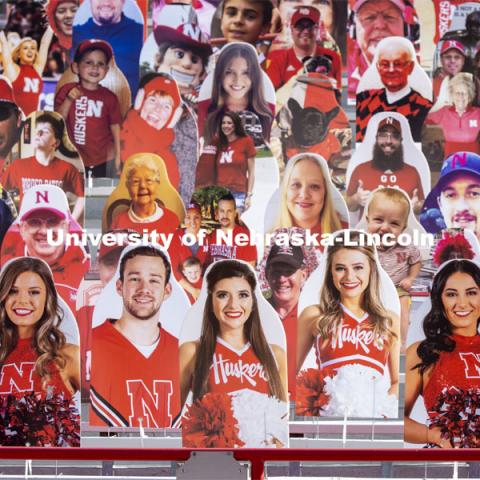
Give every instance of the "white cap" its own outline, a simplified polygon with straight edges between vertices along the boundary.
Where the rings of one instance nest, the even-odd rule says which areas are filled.
[[[24,194],[20,209],[19,217],[20,221],[23,221],[35,211],[42,210],[50,211],[63,219],[67,219],[70,215],[70,211],[67,198],[62,189],[57,186],[45,184],[35,186],[27,190]]]

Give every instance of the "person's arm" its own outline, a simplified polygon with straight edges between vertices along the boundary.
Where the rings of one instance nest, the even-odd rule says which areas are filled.
[[[10,46],[3,30],[0,33],[0,41],[4,73],[11,82],[13,82],[17,79],[20,69],[18,65],[13,61],[12,56],[12,52]]]
[[[51,42],[53,38],[54,32],[50,25],[48,26],[45,31],[43,35],[40,43],[40,47],[38,51],[37,58],[34,64],[34,68],[40,76],[42,76],[48,57],[48,53]]]
[[[319,319],[319,311],[318,306],[315,305],[308,307],[303,311],[298,319],[297,326],[297,347],[296,370],[297,375],[314,343],[314,338],[312,330],[313,325]]]
[[[286,351],[279,346],[271,344],[271,348],[275,358],[279,372],[280,378],[284,391],[286,401],[288,398],[288,381],[287,362],[287,358]]]
[[[71,88],[63,101],[59,100],[62,94],[62,88],[56,96],[55,103],[55,111],[59,113],[63,118],[65,120],[67,120],[70,110],[72,106],[76,99],[80,97],[81,91],[78,86],[74,86]]]
[[[388,391],[389,395],[395,395],[398,399],[399,395],[399,379],[400,357],[400,319],[394,312],[388,312],[392,319],[392,331],[395,333],[396,337],[392,337],[390,343],[388,361],[388,367],[391,385]]]
[[[77,197],[72,213],[73,218],[81,224],[83,223],[82,218],[85,206],[85,197]]]
[[[441,430],[437,427],[430,428],[426,425],[419,423],[409,417],[417,399],[422,393],[424,386],[424,375],[421,374],[418,368],[414,369],[417,364],[421,363],[421,360],[417,353],[419,342],[413,344],[407,349],[406,358],[405,402],[404,433],[404,438],[406,442],[419,444],[424,443],[433,443],[442,448],[453,448],[449,440],[441,438]]]
[[[399,286],[405,290],[408,291],[411,287],[422,267],[422,263],[423,262],[419,261],[409,266],[408,272],[408,276],[403,279],[399,282]]]
[[[121,153],[120,144],[120,124],[112,124],[110,127],[114,142],[114,154],[115,168],[118,175],[120,175],[122,168],[120,151]]]
[[[181,407],[185,404],[188,394],[192,386],[192,381],[198,345],[196,342],[188,342],[181,345],[179,349],[180,380],[181,396]]]
[[[66,344],[62,349],[61,353],[66,362],[63,372],[62,378],[68,382],[71,386],[75,392],[79,390],[81,385],[80,374],[80,350],[78,345],[70,344]]]
[[[248,168],[247,170],[248,174],[247,195],[245,201],[245,210],[251,207],[251,199],[253,195],[253,190],[255,178],[255,157],[251,157],[249,158],[248,159]]]

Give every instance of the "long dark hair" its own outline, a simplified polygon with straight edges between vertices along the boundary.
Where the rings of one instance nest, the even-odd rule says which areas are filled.
[[[220,329],[219,322],[213,311],[213,291],[216,285],[220,280],[228,278],[242,278],[247,281],[252,291],[253,303],[252,311],[244,327],[244,332],[247,339],[251,344],[254,352],[265,369],[267,375],[270,395],[286,402],[286,396],[274,356],[263,332],[259,315],[257,300],[255,294],[256,280],[254,272],[244,263],[234,260],[225,260],[215,263],[206,276],[208,294],[204,310],[202,330],[199,346],[196,357],[192,386],[193,400],[199,399],[209,391],[208,381],[214,353]]]
[[[227,138],[222,129],[221,125],[224,117],[228,117],[232,120],[234,127],[234,132],[237,137],[241,138],[247,136],[245,131],[240,117],[237,113],[233,112],[227,112],[222,115],[218,130],[218,147],[217,152],[227,148],[229,143]]]
[[[39,321],[35,324],[35,331],[32,340],[32,344],[38,356],[35,365],[35,372],[45,380],[50,373],[49,364],[54,361],[61,369],[65,366],[65,359],[61,356],[60,351],[66,343],[65,335],[58,327],[63,318],[63,313],[58,303],[58,298],[51,271],[45,262],[37,258],[29,257],[20,257],[7,264],[0,276],[0,364],[1,366],[7,357],[16,347],[19,339],[17,326],[8,318],[5,306],[6,301],[19,275],[26,272],[33,272],[40,276],[46,288],[46,302],[43,314]]]
[[[239,57],[244,58],[248,66],[249,75],[251,80],[251,87],[248,93],[248,103],[247,110],[254,112],[259,117],[262,128],[264,138],[268,140],[273,119],[273,114],[265,99],[263,85],[263,77],[256,52],[251,45],[237,43],[233,43],[223,48],[219,56],[215,67],[211,99],[211,103],[208,109],[209,113],[207,117],[204,132],[204,136],[208,144],[212,142],[222,118],[226,112],[225,98],[226,94],[223,88],[223,84],[224,74],[232,60]]]
[[[417,346],[417,353],[422,362],[413,367],[413,369],[418,368],[422,374],[431,365],[437,362],[440,356],[440,352],[451,352],[455,349],[456,343],[452,336],[452,327],[445,313],[442,296],[447,281],[452,274],[457,273],[466,273],[472,278],[478,287],[480,287],[480,268],[472,261],[463,259],[459,260],[453,260],[445,264],[445,266],[439,270],[434,279],[431,292],[431,308],[423,322],[423,329],[426,338]],[[477,328],[480,319],[477,320]]]

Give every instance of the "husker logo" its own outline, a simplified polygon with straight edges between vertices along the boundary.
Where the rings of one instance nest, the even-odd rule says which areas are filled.
[[[127,380],[127,391],[130,398],[130,411],[129,422],[130,426],[141,426],[144,428],[161,428],[170,427],[172,423],[172,417],[170,409],[170,400],[173,394],[173,388],[172,381],[168,380],[155,380],[153,383],[153,392],[147,388],[143,380]]]
[[[19,392],[30,391],[34,390],[32,375],[33,375],[35,363],[31,362],[22,362],[19,367],[17,364],[6,364],[2,366],[0,377],[0,394],[9,394]]]
[[[465,377],[468,378],[476,378],[476,379],[480,378],[480,354],[476,354],[472,352],[463,353],[463,352],[459,354],[461,358],[465,365]]]
[[[39,93],[40,81],[40,80],[36,78],[32,79],[27,77],[28,78],[24,78],[24,83],[23,92],[26,93]]]

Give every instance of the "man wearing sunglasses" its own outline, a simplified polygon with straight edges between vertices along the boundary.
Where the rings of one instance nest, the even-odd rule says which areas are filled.
[[[388,116],[379,122],[372,154],[372,160],[359,164],[353,171],[348,183],[347,192],[347,204],[350,211],[354,212],[360,209],[362,213],[372,191],[379,187],[400,187],[408,194],[412,201],[414,211],[419,212],[423,204],[424,194],[420,176],[417,170],[414,166],[404,163],[404,149],[402,143],[402,130],[400,122],[393,117]]]
[[[18,218],[8,231],[2,244],[1,255],[1,261],[2,265],[12,258],[23,256],[30,256],[42,259],[49,265],[52,271],[57,291],[75,313],[76,294],[82,278],[89,269],[90,263],[89,256],[81,245],[67,245],[66,238],[67,233],[79,232],[79,227],[72,218],[65,193],[56,185],[37,185],[27,190],[23,198]]]
[[[276,90],[286,83],[303,68],[303,60],[312,57],[325,56],[332,61],[332,70],[331,75],[336,80],[337,88],[341,88],[341,63],[340,56],[332,50],[323,47],[317,44],[320,19],[320,14],[319,10],[312,6],[304,6],[296,8],[292,16],[290,26],[293,43],[292,48],[275,50],[268,55],[266,63],[266,71]]]
[[[301,290],[307,277],[306,267],[304,261],[304,254],[302,248],[298,246],[288,245],[285,246],[273,245],[267,259],[265,272],[271,291],[270,303],[276,311],[282,321],[285,331],[287,339],[288,379],[290,397],[293,401],[295,397],[295,373],[296,351],[298,304]]]

